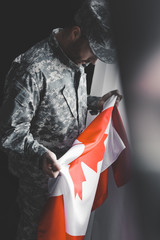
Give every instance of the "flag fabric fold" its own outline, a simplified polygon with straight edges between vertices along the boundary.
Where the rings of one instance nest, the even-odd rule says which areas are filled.
[[[91,211],[95,209],[101,205],[107,197],[108,167],[112,166],[114,176],[117,186],[121,186],[127,182],[129,178],[128,144],[125,130],[120,115],[116,106],[115,105],[116,97],[111,97],[104,105],[104,109],[88,126],[79,136],[75,141],[69,151],[60,158],[59,161],[62,167],[60,174],[56,181],[50,178],[48,183],[49,191],[49,197],[39,219],[37,240],[83,240],[85,236]]]

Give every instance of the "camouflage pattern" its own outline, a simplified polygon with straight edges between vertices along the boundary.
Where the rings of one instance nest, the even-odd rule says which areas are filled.
[[[112,31],[111,24],[110,8],[109,4],[109,0],[86,0],[81,7],[77,12],[75,15],[75,20],[76,24],[80,26],[83,32],[83,33],[87,38],[89,42],[89,44],[93,52],[97,57],[99,59],[104,62],[108,63],[112,63],[115,62],[116,58],[115,44],[114,44]]]
[[[79,67],[70,60],[61,49],[54,35],[61,29],[54,29],[50,37],[38,43],[13,61],[11,68],[7,75],[5,85],[5,98],[0,110],[0,140],[2,149],[6,151],[9,155],[9,170],[19,178],[19,189],[18,200],[21,212],[21,217],[18,229],[17,240],[36,240],[36,228],[41,209],[46,200],[48,192],[48,178],[39,167],[39,158],[49,149],[57,155],[57,158],[61,157],[71,146],[73,142],[84,129],[86,120],[87,106],[86,77],[83,67]],[[96,109],[97,102],[99,98],[88,96],[88,108],[93,110]],[[77,86],[77,91],[74,87]]]

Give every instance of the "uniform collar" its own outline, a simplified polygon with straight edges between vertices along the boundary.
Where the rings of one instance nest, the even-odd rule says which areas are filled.
[[[57,29],[53,29],[52,32],[49,37],[49,44],[51,47],[54,53],[59,60],[67,66],[73,70],[77,71],[84,72],[84,68],[83,66],[79,66],[74,63],[64,52],[62,48],[60,46],[55,36],[55,34],[59,32],[59,31],[63,29],[61,28],[55,28]]]

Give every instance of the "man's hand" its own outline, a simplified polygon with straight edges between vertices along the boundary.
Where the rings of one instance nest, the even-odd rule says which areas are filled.
[[[57,157],[56,156],[52,151],[48,150],[48,152],[47,152],[43,155],[42,156],[42,169],[44,172],[46,174],[53,178],[56,178],[59,174],[59,172],[61,168],[57,160]]]
[[[101,110],[103,110],[103,106],[104,102],[112,96],[114,95],[117,96],[116,103],[114,104],[118,105],[118,104],[122,98],[122,96],[119,92],[118,90],[114,90],[107,93],[108,94],[103,95],[99,101],[98,106],[99,110],[103,111]]]

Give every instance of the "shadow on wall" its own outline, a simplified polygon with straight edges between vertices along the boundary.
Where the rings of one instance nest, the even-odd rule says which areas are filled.
[[[114,0],[113,3],[113,15],[115,32],[118,49],[122,85],[125,98],[127,114],[128,118],[131,137],[133,178],[130,190],[127,194],[131,194],[134,198],[133,204],[135,213],[132,224],[137,227],[138,233],[138,238],[131,233],[132,238],[137,240],[148,240],[152,239],[157,240],[160,238],[160,230],[159,226],[160,212],[160,204],[159,206],[160,194],[159,182],[160,178],[160,163],[159,159],[160,153],[159,141],[160,129],[159,119],[160,119],[160,36],[160,17],[159,13],[160,9],[160,2],[156,0],[143,0],[125,1],[121,2]],[[120,239],[128,239],[126,238],[110,238],[115,240]]]

